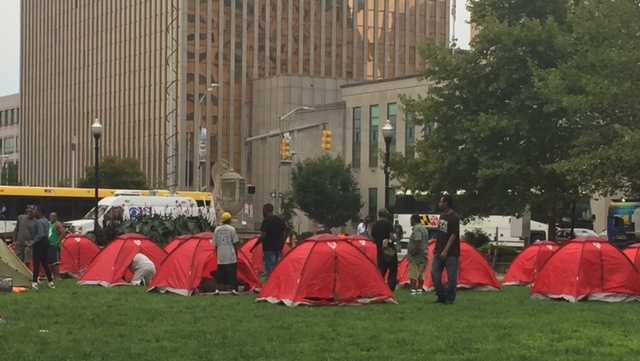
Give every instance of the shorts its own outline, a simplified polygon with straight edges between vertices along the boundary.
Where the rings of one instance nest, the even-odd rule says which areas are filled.
[[[59,263],[59,249],[58,247],[49,245],[47,251],[47,260],[49,265],[55,265]]]
[[[216,277],[216,281],[218,285],[224,285],[232,287],[234,290],[237,286],[237,274],[236,276],[237,268],[237,263],[230,264],[218,264],[215,276]]]
[[[422,280],[423,278],[425,267],[425,263],[417,263],[409,262],[408,272],[409,274],[409,279],[414,280]]]

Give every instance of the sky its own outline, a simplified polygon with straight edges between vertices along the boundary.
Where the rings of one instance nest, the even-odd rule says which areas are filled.
[[[19,91],[19,70],[20,32],[20,8],[19,4],[20,0],[0,0],[0,34],[2,34],[2,42],[0,42],[0,96],[16,93]],[[469,15],[463,0],[457,0],[457,11],[455,33],[459,46],[464,48],[468,47],[470,29],[468,22]]]

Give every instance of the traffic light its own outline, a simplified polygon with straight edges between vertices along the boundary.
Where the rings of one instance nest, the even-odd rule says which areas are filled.
[[[290,140],[286,137],[281,140],[280,150],[281,156],[281,160],[286,161],[291,160],[290,144]]]
[[[321,140],[321,146],[322,150],[327,151],[331,151],[332,143],[332,134],[331,130],[327,129],[323,129],[322,131]]]

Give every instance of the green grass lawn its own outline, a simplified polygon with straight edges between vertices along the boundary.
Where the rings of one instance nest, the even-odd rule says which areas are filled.
[[[62,281],[55,290],[45,289],[20,295],[0,294],[0,313],[7,321],[0,324],[0,360],[335,360],[640,360],[640,304],[569,303],[530,300],[526,288],[509,288],[502,292],[461,292],[456,306],[432,304],[433,296],[413,297],[403,290],[398,292],[399,304],[348,307],[294,308],[255,302],[253,296],[186,297],[145,293],[142,289],[125,287],[111,289],[77,286],[71,281]]]

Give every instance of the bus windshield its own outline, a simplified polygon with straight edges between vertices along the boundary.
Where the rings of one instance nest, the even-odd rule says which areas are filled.
[[[98,216],[99,218],[103,216],[109,207],[105,205],[99,205],[98,210]],[[95,213],[95,208],[93,208],[82,218],[85,219],[94,219]]]

